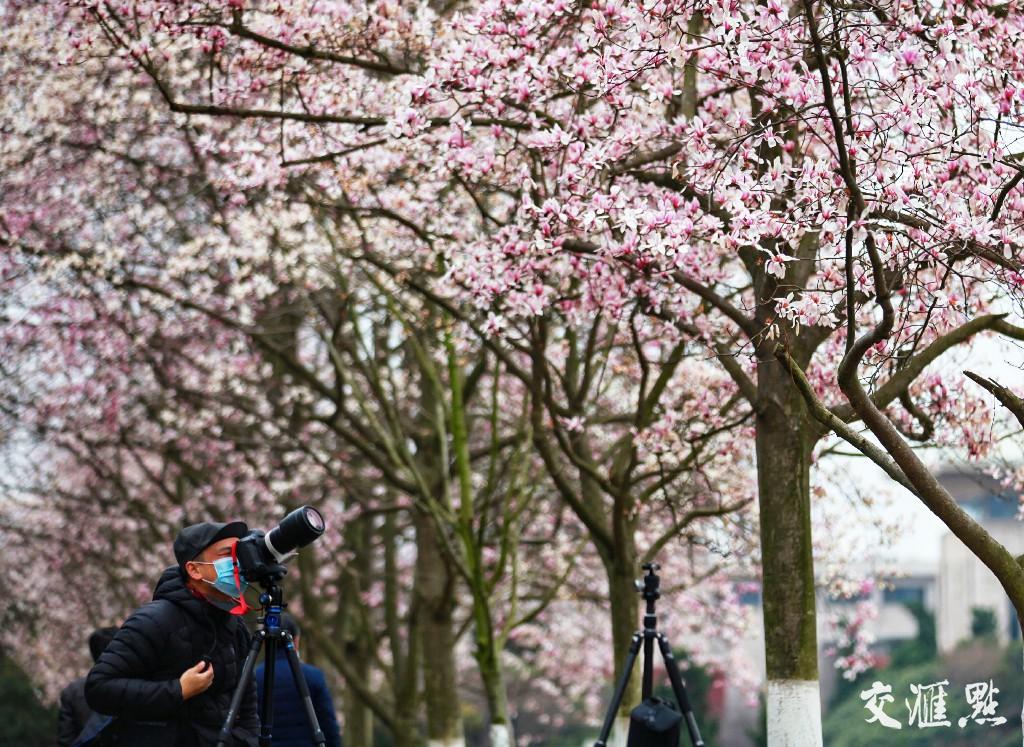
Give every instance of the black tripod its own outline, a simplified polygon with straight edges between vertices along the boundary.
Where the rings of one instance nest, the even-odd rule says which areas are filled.
[[[655,572],[661,566],[655,563],[646,563],[641,567],[647,572],[641,581],[636,581],[638,590],[646,601],[646,609],[643,629],[633,635],[625,665],[608,708],[603,725],[595,747],[605,747],[613,725],[616,714],[620,706],[642,643],[644,650],[644,659],[642,679],[642,700],[650,698],[653,688],[653,667],[654,641],[657,640],[671,683],[674,694],[685,721],[693,747],[704,747],[705,743],[701,737],[689,699],[668,639],[664,633],[657,632],[657,617],[655,613],[655,604],[660,595],[660,579]]]
[[[219,734],[217,747],[225,747],[231,739],[231,732],[261,647],[266,646],[264,681],[261,708],[262,714],[259,747],[271,747],[273,723],[273,694],[277,647],[283,643],[294,681],[302,699],[313,737],[313,742],[320,747],[324,747],[325,739],[314,710],[309,690],[296,652],[291,634],[280,627],[281,615],[285,606],[282,590],[277,584],[286,572],[282,566],[271,566],[277,570],[261,585],[265,587],[259,599],[263,614],[260,620],[262,627],[255,635],[243,666],[241,677],[233,694],[227,716]]]

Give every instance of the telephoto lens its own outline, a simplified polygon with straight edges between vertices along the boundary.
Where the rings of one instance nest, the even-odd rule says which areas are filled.
[[[312,506],[304,506],[286,515],[279,525],[266,533],[262,530],[254,530],[239,540],[236,551],[240,573],[251,583],[264,583],[273,578],[279,578],[286,573],[283,564],[294,555],[297,549],[309,545],[324,533],[326,525],[324,517]]]
[[[304,506],[290,513],[281,521],[279,525],[268,532],[265,537],[265,545],[279,563],[289,555],[299,548],[304,547],[310,544],[322,535],[325,529],[325,522],[321,514],[314,508],[310,506]]]

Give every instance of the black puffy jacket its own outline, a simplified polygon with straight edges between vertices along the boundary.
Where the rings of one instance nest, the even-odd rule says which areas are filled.
[[[251,635],[241,620],[197,597],[188,589],[181,571],[174,566],[165,570],[156,587],[153,600],[128,618],[87,676],[85,691],[87,702],[96,712],[116,716],[114,733],[131,731],[133,742],[149,738],[148,730],[153,732],[151,744],[162,744],[168,733],[176,732],[175,747],[206,747],[215,745],[248,652]],[[254,677],[249,679],[233,733],[235,746],[256,745],[259,728]],[[187,701],[183,701],[179,679],[182,673],[205,657],[213,661],[214,676],[211,688]],[[154,722],[151,727],[137,722]]]

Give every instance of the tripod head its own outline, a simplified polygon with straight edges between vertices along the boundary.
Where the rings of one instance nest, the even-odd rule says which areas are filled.
[[[650,606],[661,596],[660,591],[660,577],[655,573],[662,567],[657,563],[651,562],[642,564],[642,569],[648,572],[634,583],[637,590]]]
[[[259,602],[261,610],[261,616],[258,620],[267,636],[276,639],[282,637],[281,616],[288,605],[284,600],[283,591],[279,583],[287,571],[282,565],[274,566],[279,572],[260,580],[259,583],[262,588],[259,597]]]
[[[655,572],[663,569],[657,563],[645,563],[640,568],[647,572],[643,578],[639,578],[633,582],[641,596],[647,601],[647,613],[650,614],[654,612],[654,604],[657,599],[662,598],[662,581]]]

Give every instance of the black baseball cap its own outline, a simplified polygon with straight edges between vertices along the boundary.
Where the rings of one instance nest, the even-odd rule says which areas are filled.
[[[173,544],[174,554],[180,568],[184,568],[185,563],[194,559],[204,550],[217,541],[231,537],[241,538],[249,534],[249,527],[243,522],[237,521],[227,523],[215,522],[204,522],[187,526],[180,531]]]

